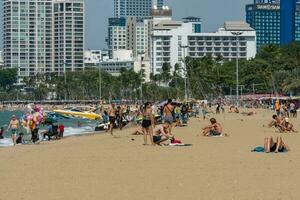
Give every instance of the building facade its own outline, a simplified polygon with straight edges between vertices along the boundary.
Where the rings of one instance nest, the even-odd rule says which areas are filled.
[[[296,4],[295,17],[295,39],[296,41],[300,41],[300,2],[299,0]]]
[[[84,55],[84,39],[85,35],[84,18],[84,0],[54,0],[54,48],[55,72],[61,74],[65,70],[71,71],[80,70],[84,70],[84,63],[83,59]]]
[[[290,43],[296,40],[299,40],[300,34],[299,36],[299,32],[300,20],[299,22],[300,17],[299,12],[300,14],[300,1],[296,0],[281,0],[280,4],[281,22],[281,26],[280,43],[281,45],[285,45]]]
[[[117,17],[129,17],[133,16],[138,17],[147,17],[151,16],[151,10],[153,6],[155,6],[159,8],[162,8],[164,4],[164,0],[114,0],[114,16]]]
[[[53,72],[53,59],[52,52],[53,54],[52,37],[53,39],[52,24],[53,20],[52,15],[52,0],[3,0],[3,52],[4,66],[7,68],[17,68],[20,81],[25,77],[30,76],[34,76],[39,73]]]
[[[23,77],[34,76],[38,74],[61,73],[64,68],[65,63],[68,70],[72,70],[79,69],[83,69],[84,30],[84,5],[83,0],[3,0],[3,56],[5,68],[18,68],[19,81],[22,82]]]
[[[119,50],[125,50],[127,47],[127,37],[126,22],[126,18],[122,17],[120,18],[114,17],[116,18],[109,18],[108,27],[108,33],[107,42],[109,54],[109,57],[112,58],[113,56],[113,52]]]
[[[280,44],[280,4],[279,0],[254,0],[253,4],[250,4],[246,5],[246,21],[252,28],[256,30],[257,42],[257,46],[258,48],[266,44]]]
[[[244,22],[225,22],[224,27],[213,33],[201,33],[201,23],[199,18],[188,17],[182,21],[163,21],[155,25],[154,28],[152,38],[152,56],[151,65],[152,73],[157,74],[161,72],[162,67],[165,63],[171,65],[171,71],[173,71],[176,64],[181,64],[185,57],[200,58],[206,56],[214,58],[221,58],[225,60],[230,60],[238,58],[245,59],[249,59],[255,57],[256,53],[256,33],[249,25]],[[234,35],[236,33],[240,34],[238,36]]]

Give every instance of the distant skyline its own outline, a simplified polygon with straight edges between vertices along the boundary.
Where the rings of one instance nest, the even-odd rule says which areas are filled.
[[[224,21],[233,20],[241,20],[245,21],[245,5],[252,2],[254,0],[213,0],[215,1],[208,0],[166,0],[166,5],[173,9],[173,16],[174,20],[189,16],[196,16],[201,18],[203,23],[203,31],[208,32],[216,31],[219,27],[223,25]],[[107,35],[107,22],[109,17],[113,17],[113,0],[85,0],[86,6],[86,49],[102,49],[106,47],[105,39]],[[1,18],[2,16],[2,8],[1,10]],[[1,28],[1,34],[2,32],[2,26]],[[2,46],[2,40],[1,42],[1,48]],[[2,1],[1,4],[2,7]]]
[[[202,18],[203,24],[203,31],[211,32],[216,31],[219,27],[223,25],[224,21],[231,20],[241,20],[245,21],[245,5],[252,2],[254,0],[213,0],[215,1],[208,0],[166,0],[166,5],[173,9],[173,19],[180,19],[187,16],[196,16]],[[107,34],[107,18],[113,17],[113,0],[86,0],[87,21],[86,25],[87,29],[86,36],[86,48],[93,49],[101,49],[106,47],[105,38]]]

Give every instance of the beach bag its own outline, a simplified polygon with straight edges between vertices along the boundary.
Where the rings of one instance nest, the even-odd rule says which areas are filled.
[[[264,152],[265,151],[264,147],[256,147],[251,151],[254,152]]]

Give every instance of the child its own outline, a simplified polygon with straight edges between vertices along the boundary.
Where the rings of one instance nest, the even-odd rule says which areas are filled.
[[[59,138],[63,138],[64,131],[64,127],[65,128],[63,124],[61,123],[58,127],[59,132],[58,137]]]
[[[222,128],[221,124],[218,123],[215,118],[211,118],[210,121],[211,123],[212,124],[207,126],[202,129],[203,131],[203,135],[206,136],[218,136],[222,135]]]

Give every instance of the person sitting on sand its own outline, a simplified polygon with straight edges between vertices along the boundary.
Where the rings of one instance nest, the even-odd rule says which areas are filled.
[[[206,136],[221,136],[222,134],[222,128],[221,124],[217,122],[215,118],[211,118],[210,121],[211,123],[212,124],[207,126],[202,129],[203,131],[203,135]]]
[[[169,126],[170,128],[171,124],[167,122],[166,122],[163,124],[159,125],[154,128],[153,133],[153,142],[158,145],[164,144],[162,143],[166,141],[169,139],[175,137],[168,132],[169,130]]]
[[[25,144],[25,141],[23,137],[25,135],[22,133],[21,132],[16,140],[16,144]]]
[[[238,115],[239,111],[237,107],[232,105],[230,108],[229,113],[237,113]]]
[[[285,128],[283,126],[283,122],[282,118],[276,115],[274,115],[272,116],[273,120],[269,123],[268,127],[270,128],[274,126],[279,132],[284,132]]]
[[[282,124],[282,125],[284,129],[284,131],[289,132],[295,132],[296,133],[297,132],[294,128],[293,124],[290,122],[289,123],[289,118],[285,118],[285,119]]]
[[[285,152],[290,150],[288,146],[284,143],[282,138],[281,137],[277,137],[276,141],[275,143],[272,137],[266,137],[264,140],[264,149],[266,153],[274,152],[276,153],[281,152]]]

